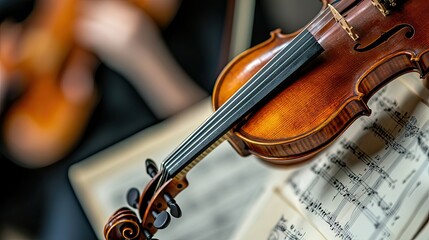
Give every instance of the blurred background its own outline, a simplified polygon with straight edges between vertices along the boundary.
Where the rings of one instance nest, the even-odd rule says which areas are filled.
[[[0,239],[97,239],[70,184],[67,173],[70,166],[89,157],[102,150],[168,118],[210,96],[218,74],[236,52],[231,52],[237,36],[244,38],[241,49],[253,46],[269,38],[269,32],[279,27],[286,33],[296,31],[311,19],[322,7],[319,0],[288,0],[241,1],[248,4],[237,5],[239,1],[215,0],[92,0],[0,0],[0,168],[2,196],[0,203]],[[238,7],[247,14],[248,25],[234,30],[240,32],[239,36],[232,31],[232,23]]]

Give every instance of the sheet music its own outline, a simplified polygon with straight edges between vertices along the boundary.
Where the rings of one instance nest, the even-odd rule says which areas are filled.
[[[285,200],[281,194],[279,188],[274,186],[274,191],[270,188],[265,188],[261,195],[263,196],[257,203],[253,205],[253,211],[245,216],[241,224],[248,227],[239,228],[235,233],[231,239],[244,240],[252,239],[283,240],[293,240],[316,239],[324,239],[323,235],[322,235],[293,208],[289,207],[285,207]]]
[[[179,219],[172,218],[170,226],[161,230],[156,234],[156,238],[180,240],[196,239],[200,240],[229,239],[234,230],[239,226],[239,220],[246,212],[259,195],[271,170],[268,166],[263,164],[255,157],[251,156],[244,158],[239,156],[228,143],[224,142],[214,150],[193,169],[188,173],[189,187],[175,198],[183,212],[183,216]],[[145,169],[145,158],[151,158],[158,164],[212,112],[211,108],[210,99],[206,101],[179,116],[147,130],[108,149],[72,167],[70,173],[72,183],[96,233],[99,239],[103,239],[103,228],[111,214],[122,206],[127,206],[126,199],[126,192],[132,187],[136,187],[141,191],[150,180]]]
[[[402,235],[409,226],[410,220],[415,220],[417,212],[426,210],[426,216],[420,216],[422,223],[428,216],[428,206],[421,207],[429,197],[429,108],[414,96],[410,95],[410,91],[404,87],[396,87],[392,84],[384,88],[375,96],[371,100],[369,105],[373,112],[371,117],[362,117],[337,141],[335,145],[326,151],[311,165],[293,174],[285,182],[282,192],[304,216],[314,222],[328,239],[398,239],[402,237],[409,239],[412,235],[404,236]]]
[[[160,239],[196,239],[200,240],[223,239],[245,240],[254,239],[280,240],[293,239],[408,239],[418,230],[428,217],[429,209],[429,171],[428,166],[429,150],[429,91],[420,89],[420,79],[411,78],[393,82],[371,99],[370,107],[374,111],[370,117],[361,117],[328,149],[307,165],[287,170],[269,168],[253,156],[242,158],[225,141],[188,174],[190,185],[176,200],[184,211],[182,219],[172,219],[171,226],[158,232],[156,237]],[[98,154],[72,167],[70,173],[72,183],[96,233],[103,239],[102,230],[107,219],[118,208],[126,205],[126,191],[131,187],[143,188],[150,179],[145,172],[144,159],[151,158],[159,163],[172,150],[212,112],[209,100],[182,116],[145,131]],[[273,178],[267,186],[268,176]],[[425,228],[426,236],[429,230]]]
[[[408,74],[390,83],[370,99],[369,106],[373,111],[371,116],[358,118],[348,130],[332,145],[316,157],[312,162],[293,171],[278,174],[265,191],[265,196],[261,199],[254,212],[243,224],[243,228],[236,232],[234,240],[243,240],[260,233],[259,239],[275,240],[298,239],[413,239],[419,230],[424,229],[418,239],[429,239],[429,231],[424,226],[429,221],[429,90],[422,87],[421,81],[416,74]],[[276,211],[270,210],[276,199],[283,199],[276,203]]]

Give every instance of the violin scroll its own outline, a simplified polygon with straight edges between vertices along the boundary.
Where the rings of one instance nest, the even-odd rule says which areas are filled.
[[[115,212],[109,219],[107,224],[105,225],[104,232],[105,239],[132,239],[130,240],[137,239],[143,239],[142,230],[140,226],[140,222],[136,214],[128,208],[124,207]]]
[[[148,184],[141,195],[136,188],[131,188],[128,192],[127,197],[127,201],[130,206],[136,209],[139,216],[127,207],[123,207],[116,211],[109,219],[104,229],[104,235],[106,240],[129,239],[154,240],[152,237],[158,230],[166,228],[169,224],[172,216],[178,218],[182,216],[182,211],[174,198],[188,186],[188,181],[184,178],[178,179],[172,178],[157,189],[157,185],[161,178],[161,172],[158,172],[158,168],[153,160],[147,158],[146,163],[146,172],[153,178]],[[171,211],[167,212],[168,208]]]

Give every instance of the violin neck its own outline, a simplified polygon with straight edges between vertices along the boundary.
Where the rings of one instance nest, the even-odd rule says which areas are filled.
[[[304,66],[304,65],[323,52],[323,48],[319,44],[312,34],[308,31],[304,30],[286,47],[277,54],[224,104],[216,111],[180,145],[166,158],[162,164],[162,168],[163,174],[159,184],[173,177],[182,177],[213,149],[223,141],[226,133],[260,104],[270,95],[272,95],[280,85],[284,86],[293,81],[292,75]]]
[[[184,167],[180,172],[175,175],[173,177],[179,180],[183,179],[190,170],[195,166],[211,152],[223,142],[226,140],[226,135],[225,135],[221,137],[215,142],[208,147],[207,146],[206,150],[197,157],[191,162]]]

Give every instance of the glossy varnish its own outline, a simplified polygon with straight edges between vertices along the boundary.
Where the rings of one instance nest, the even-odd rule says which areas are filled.
[[[385,16],[368,1],[342,1],[335,6],[360,37],[355,42],[346,32],[326,11],[326,17],[312,23],[307,27],[317,39],[325,51],[304,70],[297,75],[295,81],[282,89],[239,124],[230,132],[232,136],[229,140],[241,155],[254,154],[274,164],[290,164],[303,161],[326,147],[358,117],[370,114],[370,110],[367,106],[368,100],[376,91],[395,78],[405,73],[415,71],[424,77],[428,74],[429,54],[429,23],[427,15],[429,7],[425,0],[409,0],[391,11],[391,15]],[[244,52],[227,65],[219,77],[213,93],[213,102],[214,110],[218,108],[259,70],[281,49],[288,44],[297,33],[285,35],[276,30],[272,32],[270,39]]]

